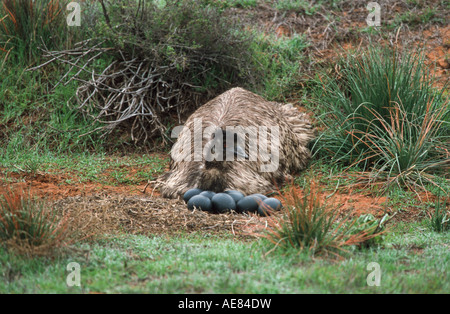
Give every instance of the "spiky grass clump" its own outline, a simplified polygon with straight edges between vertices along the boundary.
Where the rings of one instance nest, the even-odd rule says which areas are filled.
[[[396,50],[371,48],[355,56],[350,54],[342,60],[338,78],[327,77],[322,80],[323,84],[319,99],[320,105],[326,106],[329,110],[323,120],[329,127],[318,139],[314,148],[317,154],[348,165],[356,165],[365,170],[371,169],[377,178],[384,177],[388,182],[416,187],[422,186],[425,181],[432,182],[432,173],[448,173],[450,125],[449,121],[450,111],[448,97],[444,93],[444,88],[440,90],[433,89],[433,81],[424,65],[424,55],[419,53],[407,53],[401,54]]]
[[[320,196],[320,191],[313,182],[310,187],[305,190],[304,196],[299,196],[292,188],[289,194],[289,199],[287,199],[285,215],[280,218],[273,218],[269,220],[270,226],[262,236],[268,239],[274,246],[274,248],[295,248],[301,251],[306,251],[313,255],[331,255],[339,257],[343,255],[350,246],[366,246],[371,244],[368,241],[380,235],[380,227],[381,223],[367,223],[363,223],[359,220],[348,217],[341,218],[338,208],[324,204]]]
[[[0,52],[6,53],[6,57],[11,53],[22,59],[30,60],[35,57],[40,53],[37,47],[44,45],[49,49],[56,49],[70,37],[72,33],[67,26],[66,19],[66,6],[69,1],[49,0],[42,0],[38,1],[28,0],[1,0],[0,9]]]
[[[44,255],[54,251],[56,249],[64,247],[70,242],[70,232],[68,226],[68,216],[61,217],[44,201],[40,199],[36,199],[20,191],[14,191],[9,189],[2,195],[0,195],[0,238],[6,247],[20,253]]]

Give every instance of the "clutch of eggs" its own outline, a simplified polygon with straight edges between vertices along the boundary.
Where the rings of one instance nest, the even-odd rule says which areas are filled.
[[[281,209],[282,205],[278,199],[266,196],[262,194],[253,194],[246,196],[241,191],[232,190],[228,190],[220,193],[216,193],[211,191],[204,191],[195,187],[185,192],[183,198],[189,210],[198,209],[204,211],[221,213],[225,213],[232,210],[241,213],[254,213],[256,212],[262,216],[268,216],[271,211],[276,211]]]

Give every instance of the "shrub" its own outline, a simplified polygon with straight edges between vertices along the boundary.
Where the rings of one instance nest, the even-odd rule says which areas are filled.
[[[285,214],[280,218],[273,218],[269,220],[270,227],[262,236],[268,239],[274,246],[274,248],[295,248],[301,251],[308,251],[311,255],[316,255],[320,254],[325,255],[331,254],[335,256],[341,256],[349,246],[369,246],[376,243],[373,239],[380,235],[382,222],[375,219],[368,219],[366,217],[351,219],[350,217],[340,218],[338,209],[323,203],[320,197],[320,191],[313,182],[310,187],[306,188],[304,196],[299,196],[292,188],[287,199]]]
[[[76,94],[79,109],[85,116],[103,125],[86,134],[98,131],[108,134],[114,131],[128,133],[129,137],[121,136],[138,144],[159,138],[164,144],[171,143],[170,127],[179,124],[199,106],[229,88],[238,85],[256,91],[271,99],[282,99],[285,92],[295,86],[300,70],[301,52],[308,44],[304,36],[295,35],[291,38],[277,38],[260,35],[244,30],[242,24],[227,12],[227,4],[219,2],[186,0],[150,1],[100,1],[89,5],[83,12],[84,26],[94,34],[67,51],[47,51],[46,55],[49,59],[63,64],[67,70],[59,82],[77,80],[81,82]]]
[[[70,236],[68,229],[67,217],[60,217],[56,213],[45,201],[33,198],[21,192],[8,189],[4,194],[0,196],[0,238],[6,246],[20,252],[43,254],[65,246],[68,244]]]
[[[433,88],[433,81],[424,65],[423,54],[400,53],[396,50],[373,48],[356,55],[350,54],[341,60],[337,77],[325,76],[322,80],[322,87],[317,100],[321,106],[327,106],[328,112],[320,118],[328,127],[315,143],[314,150],[317,155],[330,158],[334,162],[339,162],[349,165],[357,165],[364,170],[372,169],[376,177],[386,177],[389,183],[423,186],[423,181],[432,181],[432,173],[441,172],[445,173],[450,149],[449,140],[449,103],[443,89],[438,91]]]
[[[222,92],[235,84],[243,83],[251,80],[251,65],[248,49],[250,38],[244,36],[236,22],[217,7],[209,5],[209,1],[196,1],[192,0],[140,1],[112,1],[107,3],[100,0],[101,9],[95,6],[91,12],[102,12],[94,29],[95,37],[85,41],[66,54],[62,52],[49,53],[49,57],[67,64],[70,58],[70,70],[65,77],[75,77],[83,82],[77,92],[77,97],[82,111],[95,120],[104,123],[103,131],[109,132],[120,127],[125,127],[131,134],[131,138],[136,143],[141,143],[160,135],[163,142],[170,142],[168,125],[181,122],[184,117],[213,96]],[[95,61],[105,57],[106,53],[111,60],[102,70],[93,71],[92,65]]]
[[[291,37],[282,37],[278,38],[274,35],[263,35],[261,34],[254,37],[250,47],[255,71],[258,75],[259,81],[255,83],[255,87],[261,89],[259,93],[270,99],[279,100],[283,100],[284,95],[292,91],[295,86],[299,84],[301,67],[301,63],[304,58],[303,51],[310,45],[305,36],[296,34]]]

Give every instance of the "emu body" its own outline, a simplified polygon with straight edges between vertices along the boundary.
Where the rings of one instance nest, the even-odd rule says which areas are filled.
[[[306,114],[300,112],[290,104],[282,104],[268,101],[253,93],[240,88],[233,88],[213,99],[196,110],[187,120],[185,125],[171,151],[171,161],[169,171],[160,177],[158,181],[162,195],[169,198],[175,198],[185,193],[188,189],[197,188],[219,192],[229,189],[238,190],[245,194],[262,193],[271,191],[281,186],[289,175],[305,168],[311,156],[307,146],[314,137],[315,133]],[[203,155],[195,154],[194,128],[197,121],[201,121],[202,135],[200,139]],[[246,131],[235,136],[226,136],[228,128],[237,129],[242,128]],[[268,133],[266,138],[254,133],[261,129],[278,130]],[[264,167],[271,158],[277,161],[276,167]],[[269,148],[265,154],[260,154],[262,140]],[[250,139],[257,139],[256,152],[254,144]],[[223,133],[223,139],[211,134],[221,134]]]

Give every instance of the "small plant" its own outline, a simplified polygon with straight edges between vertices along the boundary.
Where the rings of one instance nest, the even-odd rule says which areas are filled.
[[[430,229],[436,232],[445,232],[449,230],[450,230],[450,217],[449,212],[447,209],[447,204],[445,200],[442,204],[440,197],[438,196],[435,202],[434,206],[434,210],[430,213],[428,213],[429,217],[428,221]]]
[[[44,254],[56,248],[60,248],[67,245],[69,236],[68,227],[68,217],[60,217],[55,212],[45,201],[33,198],[29,195],[25,195],[23,192],[15,191],[9,189],[2,195],[0,195],[0,238],[7,247],[19,252]]]
[[[42,164],[40,160],[36,158],[33,158],[28,160],[24,163],[25,169],[24,171],[28,173],[33,176],[36,176],[39,172],[40,167],[41,169]]]
[[[374,237],[371,237],[365,241],[361,242],[359,247],[369,247],[380,244],[383,238],[383,234],[382,234],[385,230],[385,225],[389,218],[389,214],[386,214],[380,219],[375,218],[372,214],[364,214],[358,217],[357,217],[351,228],[352,228],[351,234],[365,233],[369,236],[374,234]]]
[[[340,256],[346,251],[346,247],[353,246],[360,246],[379,235],[380,231],[378,225],[356,219],[340,218],[338,209],[321,202],[320,191],[313,182],[305,191],[305,195],[301,197],[292,189],[286,202],[286,211],[284,217],[269,219],[270,227],[263,236],[269,240],[275,247],[286,249],[290,247],[296,248],[302,251],[307,251],[313,255],[322,254]]]

